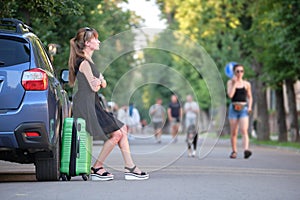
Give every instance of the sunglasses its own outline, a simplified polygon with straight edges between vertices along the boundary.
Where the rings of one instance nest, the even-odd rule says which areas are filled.
[[[243,73],[245,71],[243,70],[237,70],[234,72],[239,73]]]
[[[85,30],[83,38],[85,42],[86,40],[87,42],[86,38],[88,30],[89,31],[93,31],[93,29],[88,27],[85,27],[87,28],[84,28]]]

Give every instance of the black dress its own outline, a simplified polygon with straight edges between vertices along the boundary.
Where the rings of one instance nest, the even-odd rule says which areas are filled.
[[[113,114],[104,110],[101,104],[100,99],[97,93],[92,90],[84,74],[79,71],[79,67],[84,58],[79,58],[75,67],[76,79],[76,87],[74,88],[75,92],[73,99],[73,114],[74,118],[81,118],[85,119],[86,123],[86,130],[92,135],[97,137],[97,139],[105,140],[109,139],[110,133],[120,129],[124,124],[113,116]],[[96,68],[94,64],[88,61],[91,67],[93,75],[98,78],[100,74]]]

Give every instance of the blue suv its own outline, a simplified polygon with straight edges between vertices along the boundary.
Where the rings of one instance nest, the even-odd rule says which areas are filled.
[[[58,180],[60,175],[59,171],[60,167],[60,154],[61,136],[63,119],[69,116],[69,106],[67,94],[56,76],[47,52],[38,38],[32,31],[33,30],[21,21],[14,19],[1,18],[0,21],[0,160],[22,163],[34,163],[36,168],[36,178],[41,181]]]

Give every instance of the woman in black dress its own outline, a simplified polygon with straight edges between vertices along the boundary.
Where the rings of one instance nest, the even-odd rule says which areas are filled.
[[[102,108],[97,92],[99,90],[106,87],[107,83],[102,74],[97,69],[92,59],[93,52],[99,49],[100,42],[98,39],[98,34],[96,30],[87,27],[79,29],[75,37],[70,40],[69,74],[69,84],[73,87],[76,81],[77,90],[73,99],[73,108],[74,118],[85,118],[87,131],[93,135],[101,138],[105,142],[96,162],[91,169],[91,174],[92,180],[113,180],[113,175],[105,170],[103,166],[105,160],[117,143],[120,148],[125,164],[125,180],[144,180],[149,178],[149,175],[136,167],[132,159],[127,136],[127,130],[123,123],[118,120],[110,113],[109,113]]]

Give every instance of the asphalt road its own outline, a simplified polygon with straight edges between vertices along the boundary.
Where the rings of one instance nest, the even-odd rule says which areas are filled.
[[[229,159],[230,149],[230,141],[225,139],[218,140],[206,135],[201,135],[199,140],[197,157],[192,158],[187,156],[185,140],[185,136],[180,136],[177,143],[172,143],[169,135],[164,136],[161,144],[156,144],[153,137],[144,135],[130,139],[132,153],[137,166],[150,173],[150,179],[145,181],[125,181],[123,173],[123,160],[117,146],[107,160],[106,167],[115,177],[114,181],[104,182],[84,181],[79,177],[74,177],[68,182],[35,182],[34,165],[21,165],[0,161],[0,200],[12,200],[16,199],[29,200],[50,200],[71,199],[75,200],[84,199],[124,199],[128,200],[143,199],[147,200],[170,199],[174,200],[208,199],[237,200],[246,199],[275,199],[296,200],[300,199],[300,152],[295,150],[274,148],[258,146],[251,146],[254,155],[249,159],[244,159],[242,154],[241,143],[239,142],[240,151],[236,160]],[[94,161],[102,146],[101,142],[95,141],[93,148]]]

